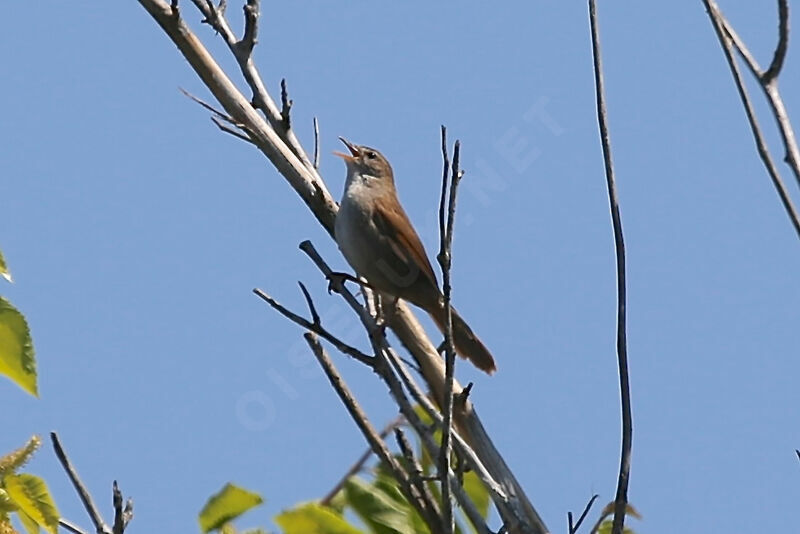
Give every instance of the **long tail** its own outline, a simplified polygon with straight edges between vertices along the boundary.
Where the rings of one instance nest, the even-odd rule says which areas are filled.
[[[496,369],[495,361],[488,349],[460,316],[454,308],[452,310],[453,340],[456,351],[460,356],[467,359],[472,362],[475,366],[488,374],[492,374]],[[429,313],[439,329],[444,333],[446,317],[444,307],[440,307]]]

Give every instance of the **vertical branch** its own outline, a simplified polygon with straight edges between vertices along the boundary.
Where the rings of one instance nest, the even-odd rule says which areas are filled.
[[[629,482],[632,441],[632,419],[628,367],[626,333],[626,291],[625,250],[621,219],[612,160],[604,91],[604,83],[595,0],[589,0],[589,10],[594,68],[598,122],[599,126],[615,243],[617,276],[617,350],[621,397],[622,427],[622,441],[620,466],[615,501],[612,534],[622,534],[627,503],[627,493]]]
[[[451,170],[447,150],[446,127],[441,126],[443,165],[443,173],[439,209],[440,249],[437,258],[442,270],[443,278],[443,290],[445,314],[445,393],[443,401],[443,419],[442,440],[439,461],[439,471],[442,489],[442,510],[446,527],[449,533],[453,532],[454,524],[449,473],[452,446],[451,442],[453,407],[453,393],[455,354],[453,342],[450,274],[453,224],[455,205],[455,192],[457,184],[460,143],[455,142],[453,166]],[[450,193],[447,213],[445,213],[445,202],[448,189],[448,181]]]

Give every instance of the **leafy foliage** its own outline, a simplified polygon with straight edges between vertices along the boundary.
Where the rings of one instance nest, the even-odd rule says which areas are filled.
[[[32,341],[29,327],[25,318],[9,301],[0,296],[0,374],[7,376],[24,390],[34,396],[38,396],[36,368]],[[11,282],[11,277],[1,252],[0,255],[0,276]]]
[[[41,528],[52,534],[57,534],[59,515],[58,511],[45,482],[41,478],[31,474],[24,473],[18,474],[17,470],[27,462],[41,443],[40,437],[34,436],[26,445],[15,451],[0,458],[0,533],[7,532],[14,532],[10,522],[10,516],[15,513],[29,534],[37,534]]]
[[[205,533],[215,530],[220,530],[224,532],[231,532],[225,529],[230,522],[250,509],[263,503],[263,498],[259,495],[229,483],[209,499],[199,514],[199,520],[201,531]]]
[[[274,520],[284,534],[424,534],[430,532],[429,527],[413,506],[406,499],[397,482],[383,465],[378,463],[371,469],[365,470],[359,475],[352,476],[344,482],[341,490],[325,505],[315,502],[300,504],[275,516]],[[218,530],[224,534],[233,534],[237,532],[230,522],[245,511],[262,502],[259,496],[228,484],[221,492],[211,498],[201,513],[200,522],[202,531]],[[463,478],[464,489],[484,518],[488,516],[490,502],[488,491],[474,473],[466,472]],[[423,459],[423,477],[434,499],[441,499],[433,463],[425,460],[420,446],[414,456]],[[406,464],[406,459],[398,454],[397,461],[401,464]],[[250,530],[246,534],[261,534],[261,530]],[[457,532],[464,532],[463,527],[457,523]],[[350,520],[355,516],[360,524],[356,525]],[[459,522],[464,523],[466,518],[460,517]]]
[[[341,514],[331,509],[316,503],[308,503],[284,512],[275,517],[275,521],[282,529],[285,534],[362,534],[361,530],[349,524]]]

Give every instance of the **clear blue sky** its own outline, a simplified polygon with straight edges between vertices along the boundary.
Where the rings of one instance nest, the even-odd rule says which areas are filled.
[[[0,381],[0,452],[18,447],[32,434],[57,430],[94,495],[108,512],[112,478],[135,499],[136,517],[130,531],[194,532],[197,513],[207,497],[229,479],[265,495],[267,504],[240,525],[266,525],[285,506],[323,496],[366,446],[302,342],[301,333],[250,293],[259,286],[296,309],[305,309],[295,281],[306,282],[330,326],[358,345],[367,346],[353,319],[296,245],[310,238],[331,263],[346,268],[336,248],[270,164],[255,149],[217,131],[204,111],[180,94],[178,87],[209,98],[191,70],[137,1],[122,2],[32,2],[11,10],[13,21],[0,34],[4,54],[2,86],[0,244],[17,282],[0,288],[29,317],[38,354],[41,400],[30,398],[6,380]],[[459,378],[474,381],[473,400],[492,435],[553,532],[563,531],[567,510],[579,511],[593,491],[606,503],[614,496],[619,445],[613,244],[597,130],[586,2],[517,2],[504,10],[484,2],[453,6],[266,2],[256,58],[274,95],[281,77],[288,78],[297,133],[308,143],[315,114],[321,123],[323,175],[337,198],[343,186],[344,165],[332,155],[339,135],[380,148],[393,163],[402,199],[430,252],[436,249],[435,211],[440,177],[439,124],[462,140],[465,177],[459,208],[454,257],[454,302],[498,358],[499,372],[490,379],[461,364]],[[800,393],[800,246],[757,155],[726,64],[700,0],[661,7],[646,3],[600,3],[610,122],[629,261],[629,341],[635,432],[630,498],[644,516],[637,532],[776,532],[796,530],[800,485]],[[768,61],[777,32],[773,2],[728,2],[722,6],[763,63]],[[387,394],[370,372],[339,357],[341,368],[379,426],[396,414]],[[48,480],[65,517],[89,524],[48,445],[28,468]],[[800,44],[795,33],[781,83],[792,118],[800,128]],[[194,25],[227,67],[232,62],[209,28]],[[232,2],[228,12],[239,29],[240,6]],[[186,4],[184,12],[194,24],[201,18]]]

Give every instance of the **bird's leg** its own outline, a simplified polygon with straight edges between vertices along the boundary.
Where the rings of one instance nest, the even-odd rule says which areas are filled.
[[[345,282],[349,281],[357,284],[362,287],[372,288],[367,282],[357,277],[345,272],[332,272],[326,277],[328,281],[328,293],[335,292],[339,293],[336,287],[344,286]]]

